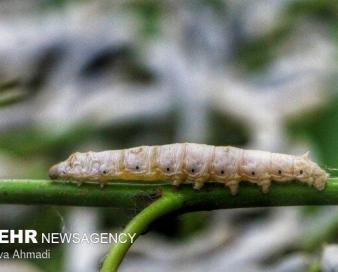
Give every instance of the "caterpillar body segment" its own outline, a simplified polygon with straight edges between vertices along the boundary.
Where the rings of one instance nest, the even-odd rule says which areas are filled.
[[[98,152],[74,153],[66,160],[51,167],[48,175],[53,179],[75,180],[80,184],[86,181],[96,181],[102,186],[109,180],[117,179],[122,180],[170,180],[174,185],[178,186],[183,183],[193,183],[195,189],[201,189],[206,182],[214,182],[221,183],[228,187],[232,194],[237,194],[239,182],[248,182],[256,184],[261,187],[263,192],[268,192],[272,181],[281,182],[296,180],[313,186],[319,190],[323,190],[329,175],[309,158],[307,153],[301,156],[297,156],[254,150],[246,150],[229,146],[213,146],[201,144],[185,143],[181,144],[177,143],[159,146],[143,146],[127,149]]]

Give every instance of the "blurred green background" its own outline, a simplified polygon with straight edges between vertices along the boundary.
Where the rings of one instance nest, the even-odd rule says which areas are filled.
[[[324,167],[338,168],[338,143],[337,54],[338,6],[336,1],[300,1],[296,0],[248,1],[189,0],[185,1],[56,1],[30,0],[26,1],[1,1],[0,9],[0,177],[5,178],[46,178],[49,166],[65,158],[74,151],[93,151],[178,142],[196,142],[217,145],[228,145],[294,154],[311,150],[311,157]],[[334,207],[247,209],[193,213],[162,219],[153,226],[150,232],[135,244],[120,271],[233,271],[328,271],[337,260],[334,256],[338,239],[338,209]],[[78,231],[86,232],[117,232],[136,214],[136,210],[106,208],[36,207],[7,205],[0,207],[0,229],[35,229],[41,232]],[[0,271],[97,271],[108,247],[100,245],[40,245],[52,249],[52,260],[0,260]],[[33,245],[2,245],[1,251],[12,251],[16,248],[34,249]]]

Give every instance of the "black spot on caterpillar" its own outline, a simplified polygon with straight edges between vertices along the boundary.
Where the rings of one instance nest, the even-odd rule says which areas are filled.
[[[196,190],[202,188],[205,182],[213,182],[222,183],[229,187],[232,194],[237,194],[239,183],[245,181],[259,185],[265,193],[269,191],[272,181],[283,182],[295,180],[312,185],[319,190],[323,190],[329,175],[314,162],[310,160],[307,153],[301,156],[297,156],[254,150],[245,150],[231,146],[219,147],[201,144],[185,143],[157,146],[143,146],[122,150],[115,150],[99,152],[74,153],[66,160],[57,164],[50,168],[49,175],[52,179],[59,179],[76,180],[80,184],[85,181],[97,181],[102,187],[106,181],[115,179],[130,180],[171,180],[177,186],[183,183],[193,183]]]

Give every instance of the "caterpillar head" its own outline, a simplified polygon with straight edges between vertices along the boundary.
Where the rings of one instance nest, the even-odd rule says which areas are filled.
[[[67,175],[66,168],[66,163],[65,161],[54,165],[50,168],[48,174],[51,179],[65,179]]]
[[[104,175],[107,171],[104,166],[100,164],[96,158],[95,159],[92,152],[84,153],[80,153],[78,152],[71,155],[68,159],[53,166],[49,170],[49,177],[52,179],[79,179],[77,180],[86,179],[90,179],[95,180],[100,175]]]
[[[308,152],[303,155],[299,157],[296,158],[294,162],[294,177],[300,181],[303,182],[307,183],[311,185],[313,184],[318,190],[322,190],[325,188],[326,180],[327,180],[329,175],[315,163],[310,160],[309,158],[309,154]]]
[[[323,190],[325,187],[326,182],[329,176],[329,174],[319,167],[316,163],[312,162],[312,169],[313,185],[319,190]]]
[[[52,179],[71,179],[75,176],[79,176],[81,173],[81,165],[84,159],[84,157],[82,153],[73,153],[68,159],[57,164],[53,166],[49,169],[49,177]]]

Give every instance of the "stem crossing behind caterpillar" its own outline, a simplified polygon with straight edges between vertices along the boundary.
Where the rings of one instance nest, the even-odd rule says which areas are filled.
[[[201,189],[206,182],[213,182],[222,183],[229,187],[232,194],[237,194],[239,183],[245,181],[259,185],[265,193],[269,191],[272,181],[281,182],[296,180],[313,186],[319,190],[323,190],[329,175],[314,162],[310,160],[307,153],[301,156],[297,156],[254,150],[246,150],[229,146],[212,146],[203,144],[183,143],[178,143],[159,146],[143,146],[127,149],[98,152],[74,153],[66,160],[51,167],[48,175],[53,179],[75,180],[80,183],[87,181],[96,181],[102,186],[108,181],[113,179],[126,180],[171,180],[176,187],[183,183],[194,183],[194,189]]]

